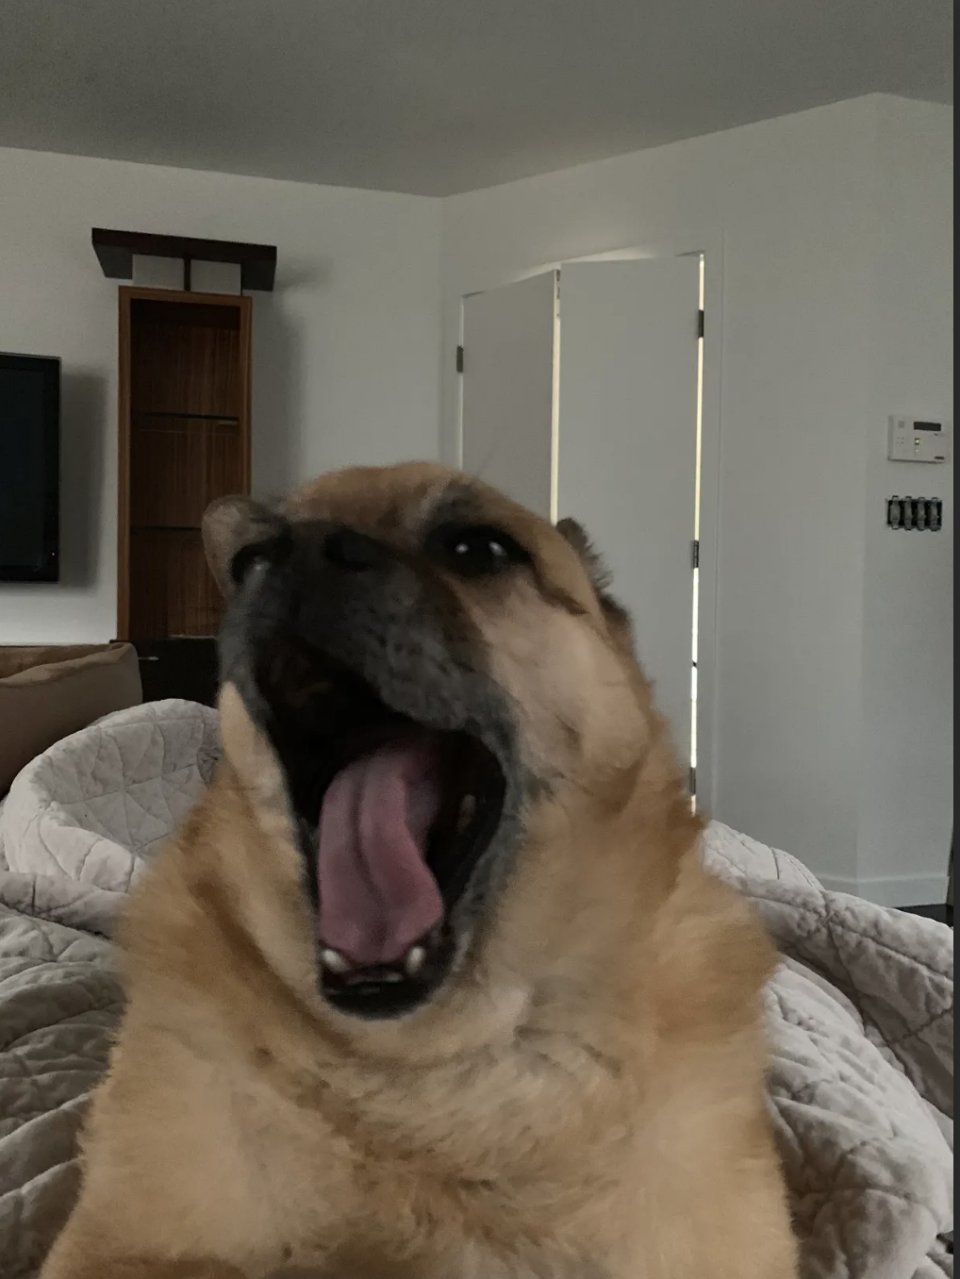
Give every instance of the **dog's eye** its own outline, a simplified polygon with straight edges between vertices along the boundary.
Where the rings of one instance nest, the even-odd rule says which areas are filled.
[[[468,577],[490,576],[517,565],[531,562],[528,553],[508,534],[492,526],[462,526],[443,530],[434,540],[447,567],[461,576]]]

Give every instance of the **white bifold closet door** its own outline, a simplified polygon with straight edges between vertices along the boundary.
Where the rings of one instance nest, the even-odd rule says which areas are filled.
[[[552,518],[551,497],[555,483],[553,456],[556,298],[557,272],[551,271],[497,289],[467,296],[463,304],[462,459],[463,470],[480,478],[546,518]]]
[[[638,656],[655,686],[656,704],[669,721],[681,761],[690,759],[693,597],[692,544],[694,539],[697,467],[699,260],[694,256],[572,264],[562,268],[559,403],[558,516],[573,515],[583,523],[612,572],[613,592],[631,612]]]
[[[570,263],[542,275],[464,299],[463,466],[549,518],[572,516],[581,522],[611,569],[614,593],[632,613],[638,657],[655,685],[656,703],[668,719],[681,761],[690,759],[693,601],[692,551],[697,483],[699,259],[690,257]]]

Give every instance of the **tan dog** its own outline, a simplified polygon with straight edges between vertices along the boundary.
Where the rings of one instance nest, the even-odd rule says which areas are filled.
[[[43,1272],[43,1279],[255,1279],[284,1274],[356,1279],[790,1279],[795,1253],[764,1101],[759,993],[774,961],[771,946],[738,897],[700,870],[698,821],[630,644],[629,629],[576,525],[551,526],[481,485],[434,465],[334,473],[299,491],[280,512],[230,498],[210,510],[204,531],[212,567],[231,599],[221,638],[223,763],[214,783],[133,898],[123,932],[129,1002],[110,1072],[88,1119],[82,1197]]]

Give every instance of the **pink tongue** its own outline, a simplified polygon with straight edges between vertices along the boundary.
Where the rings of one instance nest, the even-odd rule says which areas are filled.
[[[319,931],[322,945],[336,950],[355,965],[363,967],[400,961],[409,949],[443,919],[443,903],[437,884],[425,861],[426,837],[441,805],[435,754],[424,744],[388,746],[347,766],[332,782],[323,800],[318,837]]]

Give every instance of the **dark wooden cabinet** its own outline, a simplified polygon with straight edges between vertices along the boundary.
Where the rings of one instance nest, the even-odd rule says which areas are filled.
[[[157,641],[214,636],[222,614],[222,601],[204,560],[200,529],[203,511],[214,497],[250,491],[250,398],[251,300],[244,296],[204,294],[125,287],[120,289],[118,570],[118,637],[155,648]]]
[[[136,642],[136,648],[139,659],[143,698],[145,702],[174,698],[184,699],[212,706],[216,704],[218,688],[218,659],[216,641],[212,638],[192,638]]]

